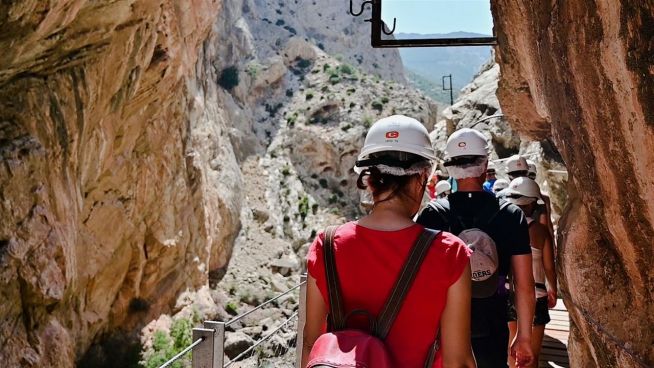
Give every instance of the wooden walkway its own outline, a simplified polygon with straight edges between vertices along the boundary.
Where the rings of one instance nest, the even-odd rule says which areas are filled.
[[[539,368],[545,368],[570,367],[567,348],[570,325],[568,313],[561,299],[559,299],[555,308],[549,310],[551,322],[547,324],[540,357]]]

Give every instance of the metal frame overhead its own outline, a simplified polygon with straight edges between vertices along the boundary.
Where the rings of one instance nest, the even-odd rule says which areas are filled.
[[[497,44],[497,37],[493,37],[447,38],[419,39],[383,39],[383,35],[391,36],[394,33],[397,19],[393,18],[393,26],[389,31],[382,19],[382,0],[366,0],[361,3],[359,11],[355,12],[353,0],[350,0],[350,14],[356,17],[360,16],[365,12],[367,4],[371,6],[372,13],[372,17],[364,21],[371,23],[371,44],[373,48],[421,47],[438,47],[461,46],[493,46]]]

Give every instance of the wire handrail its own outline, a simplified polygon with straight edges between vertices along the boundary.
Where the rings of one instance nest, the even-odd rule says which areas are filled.
[[[245,356],[254,349],[262,343],[267,340],[271,337],[278,331],[289,323],[293,319],[298,316],[298,312],[296,311],[280,325],[247,349],[241,353],[232,360],[223,366],[223,368],[227,368],[228,367],[239,360],[244,356]]]
[[[273,298],[259,305],[254,308],[235,317],[229,321],[225,323],[225,326],[228,326],[238,321],[257,310],[263,307],[284,296],[301,287],[307,281],[303,281],[297,285]]]
[[[159,367],[160,368],[165,368],[167,367],[177,360],[190,351],[196,346],[200,344],[204,339],[205,338],[199,338],[194,342],[186,348],[174,356],[166,362]]]
[[[298,317],[298,324],[297,341],[302,341],[302,333],[301,329],[305,316],[303,305],[305,299],[306,285],[306,274],[300,276],[301,282],[288,290],[270,299],[250,310],[235,317],[231,320],[227,322],[204,321],[204,328],[193,328],[193,337],[197,339],[190,345],[161,365],[159,368],[166,368],[189,352],[192,352],[193,362],[193,367],[212,367],[216,368],[220,367],[225,368],[242,358],[262,343],[270,338],[293,319]],[[246,350],[223,366],[224,351],[225,327],[230,325],[252,313],[290,293],[299,288],[300,288],[299,310],[296,310],[293,314],[277,327]],[[296,366],[300,364],[298,359]]]

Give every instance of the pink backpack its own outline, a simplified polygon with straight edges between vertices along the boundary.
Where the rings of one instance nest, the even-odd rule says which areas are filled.
[[[394,366],[393,361],[384,342],[400,310],[404,299],[433,241],[439,232],[429,229],[425,229],[414,245],[393,288],[390,296],[383,307],[379,315],[375,318],[365,310],[355,310],[345,315],[336,269],[333,241],[336,227],[328,227],[325,232],[325,241],[323,245],[323,250],[329,298],[328,332],[322,335],[316,340],[310,353],[307,368],[337,368],[346,367],[369,368],[390,368]],[[362,314],[368,316],[371,331],[366,331],[346,328],[346,323],[351,315]],[[425,367],[432,367],[439,345],[438,336],[425,360]]]

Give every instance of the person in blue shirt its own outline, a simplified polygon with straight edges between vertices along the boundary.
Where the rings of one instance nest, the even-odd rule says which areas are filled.
[[[489,193],[494,194],[493,187],[494,184],[497,179],[496,176],[496,172],[494,167],[489,162],[489,167],[487,168],[486,175],[486,180],[483,184],[483,190]]]

